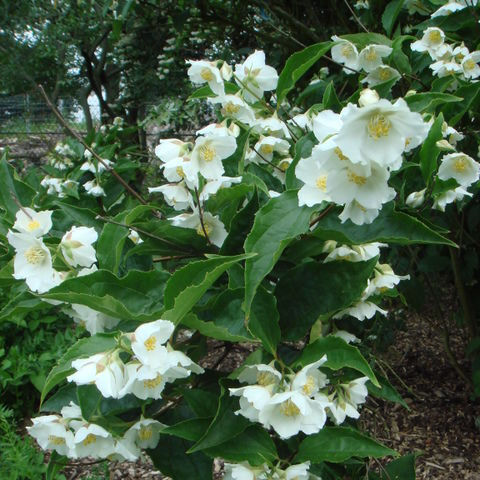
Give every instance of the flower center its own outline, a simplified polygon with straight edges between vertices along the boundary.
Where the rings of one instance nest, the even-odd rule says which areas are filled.
[[[144,342],[144,346],[146,347],[147,351],[153,351],[155,348],[157,340],[156,337],[152,336],[151,336],[146,340]]]
[[[469,59],[465,61],[463,65],[465,70],[473,70],[475,68],[476,64],[472,59]]]
[[[65,438],[56,436],[54,435],[49,435],[48,439],[51,444],[56,445],[63,445],[66,443]]]
[[[367,179],[366,178],[366,177],[359,175],[356,174],[350,170],[349,171],[347,175],[349,181],[356,184],[357,185],[361,186],[365,184]]]
[[[257,376],[257,384],[262,386],[266,386],[275,383],[275,379],[274,375],[269,372],[259,372]]]
[[[465,171],[467,167],[467,161],[465,157],[461,157],[457,159],[456,158],[454,165],[454,169],[455,171],[460,173]]]
[[[268,144],[263,144],[260,149],[262,153],[268,155],[272,153],[274,149],[274,148],[272,145]]]
[[[146,441],[152,438],[153,432],[151,427],[146,427],[142,426],[139,431],[138,434],[139,439],[143,441]]]
[[[96,442],[96,436],[90,433],[91,434],[88,434],[86,438],[82,442],[84,446],[87,446],[91,444]]]
[[[212,161],[215,157],[216,156],[216,152],[214,148],[209,145],[205,145],[200,146],[199,153],[200,157],[203,161],[208,162]]]
[[[290,162],[286,161],[282,161],[278,166],[284,173],[288,168],[290,164]]]
[[[374,48],[370,48],[365,55],[365,59],[370,62],[376,61],[378,57],[377,53]]]
[[[151,389],[156,388],[162,381],[162,377],[160,374],[156,374],[158,375],[153,379],[149,380],[144,380],[143,382],[144,388]]]
[[[46,256],[46,252],[39,246],[33,246],[31,247],[25,251],[24,255],[28,263],[34,265],[42,263],[45,260]]]
[[[185,176],[185,174],[183,168],[179,166],[179,167],[176,168],[176,172],[179,176],[180,178],[184,178]]]
[[[316,187],[323,191],[326,191],[327,181],[327,177],[328,176],[324,175],[319,177],[316,179]]]
[[[283,414],[288,417],[295,416],[299,414],[300,413],[300,409],[293,403],[291,399],[288,399],[280,405],[280,409]]]
[[[197,234],[201,236],[205,237],[205,233],[206,232],[207,235],[209,236],[213,229],[208,223],[204,222],[203,228],[202,229],[202,224],[200,223],[196,230]],[[205,231],[204,233],[204,228],[205,230]]]
[[[305,394],[309,396],[315,391],[316,383],[315,385],[315,380],[313,376],[309,375],[307,378],[305,383],[302,389]]]
[[[370,119],[368,125],[368,132],[371,138],[377,140],[384,136],[388,136],[391,126],[391,122],[382,114],[374,114]]]
[[[431,43],[436,44],[437,44],[442,42],[442,38],[441,33],[437,30],[431,30],[428,35],[428,39]]]
[[[226,114],[231,115],[237,113],[240,109],[240,105],[235,105],[234,103],[230,102],[228,102],[224,107]]]
[[[352,46],[348,44],[346,44],[341,48],[341,52],[344,57],[349,58],[353,56],[354,52],[354,50]]]
[[[31,231],[38,229],[40,227],[40,223],[36,220],[32,220],[28,223],[27,228],[30,232]]]
[[[210,69],[206,67],[203,67],[200,73],[201,78],[207,82],[213,80],[214,76]]]
[[[386,80],[390,79],[391,75],[391,71],[385,68],[381,68],[379,72],[379,76],[382,81],[386,81]]]

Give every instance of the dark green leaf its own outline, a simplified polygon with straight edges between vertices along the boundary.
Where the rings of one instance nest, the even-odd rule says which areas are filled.
[[[286,172],[286,186],[287,190],[298,188],[300,188],[304,183],[297,179],[295,175],[295,169],[298,163],[301,158],[305,158],[310,156],[314,145],[318,142],[313,132],[309,132],[297,141],[295,145],[295,153],[294,158],[292,162],[288,168]]]
[[[392,33],[394,25],[400,13],[403,6],[405,0],[392,0],[387,6],[382,16],[382,25],[385,30],[388,37],[390,37]]]
[[[444,121],[442,113],[435,120],[419,152],[420,166],[423,178],[426,184],[429,185],[433,179],[433,174],[437,169],[437,160],[440,150],[435,143],[443,138],[442,127]]]
[[[386,378],[382,376],[377,374],[377,378],[380,385],[380,388],[376,386],[369,382],[367,383],[367,387],[370,394],[376,397],[400,404],[408,410],[410,410],[407,404],[402,397]]]
[[[405,100],[409,106],[410,110],[423,113],[426,112],[432,113],[437,106],[441,106],[445,103],[459,102],[463,100],[462,98],[457,96],[445,93],[437,92],[426,92],[422,93],[418,93],[405,97]]]
[[[209,426],[211,422],[211,418],[195,418],[182,421],[166,428],[162,430],[162,434],[170,435],[187,440],[192,441],[198,441],[202,437]]]
[[[83,418],[88,421],[91,421],[94,416],[99,413],[99,407],[102,399],[102,395],[95,385],[82,385],[77,388],[77,395],[78,405],[80,406]]]

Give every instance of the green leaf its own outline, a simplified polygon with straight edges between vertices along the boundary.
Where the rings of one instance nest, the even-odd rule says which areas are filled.
[[[298,140],[295,145],[295,153],[294,158],[292,162],[288,168],[286,172],[286,186],[287,190],[299,188],[303,187],[303,182],[297,179],[295,175],[295,169],[298,163],[301,158],[305,158],[310,156],[314,145],[318,143],[318,142],[313,132],[309,132]]]
[[[342,105],[335,91],[333,80],[327,86],[324,92],[322,103],[325,110],[328,109],[338,112],[342,109]]]
[[[354,262],[340,261],[324,263],[310,262],[301,264],[285,273],[280,279],[275,290],[280,316],[280,324],[284,338],[288,340],[297,340],[303,337],[316,321],[320,315],[331,314],[348,307],[360,299],[375,266],[377,257],[367,262]],[[322,292],[321,296],[317,292]]]
[[[277,345],[280,340],[281,334],[279,324],[279,315],[277,309],[277,302],[275,297],[262,286],[257,291],[252,303],[247,326],[253,336],[261,340],[266,351],[275,355]]]
[[[25,315],[36,310],[48,308],[48,304],[30,292],[30,291],[23,290],[12,298],[0,311],[0,321],[8,321],[16,323],[22,322]]]
[[[447,120],[449,125],[454,126],[459,122],[468,111],[474,111],[477,109],[480,102],[480,86],[478,82],[470,83],[471,82],[456,89],[455,94],[463,99],[461,102],[449,104],[442,109],[444,115]]]
[[[212,460],[201,452],[197,452],[190,455],[185,453],[191,445],[191,442],[180,438],[176,438],[171,436],[161,435],[160,440],[156,448],[147,451],[154,464],[163,474],[175,479],[212,480]]]
[[[295,85],[298,80],[324,55],[328,52],[333,44],[330,42],[322,42],[310,46],[301,51],[295,53],[288,58],[278,80],[276,93],[277,99],[277,105],[281,105],[287,94]]]
[[[55,228],[62,232],[69,230],[74,225],[78,226],[79,225],[96,228],[99,231],[103,228],[103,223],[95,219],[96,215],[93,210],[85,208],[74,206],[64,202],[58,201],[54,201],[53,204],[59,208],[52,213],[52,220]]]
[[[298,206],[297,190],[288,191],[277,197],[270,199],[268,203],[258,211],[252,229],[245,242],[245,252],[250,253],[257,253],[255,257],[247,259],[245,269],[245,310],[248,317],[252,302],[258,288],[263,279],[273,268],[283,251],[293,238],[308,231],[310,218],[313,208],[303,207]]]
[[[345,427],[325,427],[319,433],[311,435],[304,439],[301,443],[297,454],[294,460],[295,463],[299,462],[310,461],[316,463],[326,461],[334,463],[340,463],[353,457],[359,457],[364,458],[369,457],[378,458],[391,455],[397,455],[396,452],[353,429]]]
[[[393,461],[389,463],[385,466],[385,471],[381,471],[381,480],[416,480],[415,466],[415,462],[416,456],[413,454],[409,454]]]
[[[114,332],[110,333],[99,333],[87,338],[79,339],[73,346],[69,348],[59,360],[56,366],[52,369],[47,378],[41,396],[40,404],[42,403],[48,393],[69,375],[74,371],[71,367],[71,362],[78,358],[86,357],[112,349],[117,344],[115,337],[117,333]]]
[[[434,244],[456,246],[454,242],[436,232],[417,219],[402,212],[398,212],[393,209],[393,203],[388,203],[382,209],[379,215],[371,224],[359,226],[355,225],[349,220],[342,224],[337,216],[333,214],[327,215],[317,223],[317,227],[312,234],[316,237],[325,240],[334,240],[338,242],[355,245],[373,242],[395,243],[403,245],[420,244]]]
[[[231,333],[231,326],[226,326],[220,325],[216,322],[212,321],[203,321],[193,314],[189,314],[184,317],[181,324],[191,329],[196,330],[204,336],[217,339],[218,340],[233,342],[249,342],[253,340],[248,332],[242,335]],[[243,312],[239,311],[242,318],[242,322],[241,326],[243,327]],[[237,320],[233,326],[237,329],[238,327],[238,322]],[[243,297],[238,303],[243,303]]]
[[[409,58],[403,51],[402,46],[404,41],[409,40],[416,40],[416,37],[409,35],[403,35],[396,38],[395,39],[392,44],[393,51],[391,55],[394,64],[397,69],[402,73],[411,73],[412,69]]]
[[[418,93],[405,97],[405,100],[412,111],[424,113],[425,112],[433,113],[433,112],[437,106],[441,106],[445,103],[459,102],[463,100],[462,98],[457,96],[445,93],[437,92],[426,92],[422,93]]]
[[[45,475],[45,480],[57,480],[59,472],[68,464],[70,460],[66,457],[59,454],[55,451],[52,451],[50,457]]]
[[[16,171],[7,161],[7,156],[4,152],[0,161],[0,207],[5,210],[7,219],[11,222],[14,222],[16,213],[19,209],[17,201],[24,207],[30,207],[33,199],[36,193],[35,190],[21,180]]]
[[[400,404],[408,410],[410,410],[408,405],[399,393],[391,384],[386,378],[382,376],[377,374],[377,378],[380,385],[380,388],[376,386],[369,382],[367,384],[368,392],[373,396],[387,400],[396,403]]]
[[[77,387],[75,383],[68,383],[68,384],[58,389],[49,399],[42,403],[40,410],[40,412],[51,412],[60,413],[61,409],[72,401],[76,403],[77,401]]]
[[[218,396],[210,391],[202,390],[198,388],[186,389],[183,392],[183,396],[188,405],[197,416],[203,418],[215,416],[218,402]]]
[[[251,258],[253,255],[245,254],[229,257],[221,256],[215,256],[206,260],[192,262],[175,272],[168,281],[165,290],[165,307],[167,311],[163,314],[163,318],[178,324],[218,278],[223,273],[233,264],[245,259]]]
[[[277,457],[277,453],[275,445],[272,439],[265,429],[257,425],[252,425],[233,439],[216,446],[204,450],[204,453],[214,458],[220,457],[229,462],[241,462],[246,461],[252,466],[259,466],[266,462],[273,462]]]
[[[94,416],[99,413],[99,409],[102,399],[102,395],[95,385],[82,385],[77,387],[77,393],[78,405],[80,406],[83,418],[88,421],[91,421]]]
[[[400,13],[403,6],[405,0],[392,0],[387,6],[382,16],[382,25],[386,32],[388,37],[390,37],[392,33],[394,25]]]
[[[126,276],[119,278],[108,271],[99,270],[91,274],[67,280],[60,285],[52,289],[48,293],[42,294],[43,298],[53,299],[73,303],[81,304],[116,318],[128,320],[147,321],[158,319],[163,307],[162,302],[165,285],[169,276],[167,272],[156,270],[147,272],[130,270]]]
[[[442,127],[444,121],[442,113],[435,120],[429,131],[428,135],[421,147],[419,154],[420,164],[420,168],[424,180],[428,187],[433,179],[433,174],[437,168],[437,159],[440,153],[440,150],[435,143],[443,138]]]
[[[243,251],[243,246],[246,236],[253,226],[255,215],[259,207],[258,194],[256,188],[252,197],[244,207],[236,213],[231,222],[230,230],[220,250],[220,254],[226,255],[239,253]]]
[[[347,343],[339,337],[331,336],[327,336],[319,339],[306,346],[296,363],[298,365],[304,366],[319,360],[323,355],[327,355],[327,360],[321,367],[327,367],[333,370],[338,370],[345,367],[354,369],[362,373],[369,378],[374,385],[381,387],[374,373],[366,360],[357,348]]]
[[[220,396],[216,414],[204,435],[197,442],[187,453],[191,453],[213,447],[229,441],[241,433],[252,424],[244,417],[240,415],[235,415],[234,411],[237,409],[238,401],[236,397],[231,396],[227,388],[222,383]]]
[[[204,434],[211,422],[211,418],[194,418],[185,420],[170,426],[162,430],[162,434],[170,435],[187,440],[192,441],[198,441]]]

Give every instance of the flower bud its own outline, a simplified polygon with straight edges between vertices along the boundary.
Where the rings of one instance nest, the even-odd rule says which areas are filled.
[[[426,189],[423,189],[423,190],[409,194],[405,202],[406,204],[407,205],[413,208],[416,208],[423,204],[423,203],[425,199],[425,193]]]
[[[455,149],[447,140],[443,139],[436,142],[436,146],[442,151],[455,151]]]
[[[220,71],[221,75],[224,80],[229,81],[231,78],[233,74],[233,71],[231,66],[226,62],[225,61],[220,69]]]
[[[360,97],[358,101],[358,102],[361,107],[365,107],[369,105],[377,103],[379,100],[379,93],[374,90],[367,88],[360,93]]]

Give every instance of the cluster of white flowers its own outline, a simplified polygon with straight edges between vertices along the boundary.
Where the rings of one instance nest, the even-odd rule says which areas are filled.
[[[51,195],[55,195],[59,197],[59,198],[63,198],[67,195],[67,191],[78,186],[78,182],[74,180],[54,177],[47,175],[40,182],[41,186],[47,189],[47,194]]]
[[[9,230],[7,236],[9,243],[15,248],[14,267],[14,279],[25,279],[28,286],[31,290],[42,293],[60,284],[66,277],[66,272],[58,272],[53,268],[51,250],[45,245],[43,238],[52,228],[51,211],[43,211],[37,212],[30,208],[26,207],[20,209],[16,215],[16,220],[13,226],[14,231]],[[97,232],[92,228],[74,226],[62,238],[55,254],[63,259],[69,269],[80,267],[90,269],[96,261],[96,253],[92,245],[97,239]]]
[[[395,197],[395,191],[387,185],[391,172],[397,170],[402,166],[403,154],[420,145],[428,134],[429,126],[418,113],[411,112],[404,100],[400,98],[393,103],[385,99],[379,99],[378,94],[366,88],[361,94],[358,106],[350,103],[338,114],[326,109],[313,117],[313,131],[319,143],[313,148],[311,156],[300,160],[296,166],[295,175],[305,184],[298,193],[299,204],[310,206],[324,202],[331,202],[345,206],[339,218],[344,222],[348,219],[358,225],[370,223],[377,217],[382,206]]]
[[[367,394],[365,383],[368,379],[363,377],[356,380],[347,385],[336,385],[330,395],[326,387],[329,383],[327,376],[318,369],[328,358],[324,356],[319,360],[306,366],[295,374],[283,374],[270,365],[260,364],[246,367],[238,377],[239,381],[249,385],[238,388],[230,388],[230,394],[240,397],[239,404],[240,408],[236,413],[242,415],[253,422],[259,422],[267,429],[271,427],[282,438],[289,438],[297,434],[301,431],[308,435],[319,432],[323,427],[327,418],[327,414],[331,416],[334,422],[338,424],[343,422],[346,416],[358,418],[357,406],[365,402]]]
[[[156,420],[143,417],[129,428],[122,437],[115,437],[101,426],[83,419],[80,407],[71,401],[68,406],[63,407],[59,415],[49,415],[32,418],[33,425],[27,428],[28,433],[36,440],[43,450],[51,449],[62,455],[72,458],[88,457],[99,458],[107,458],[111,460],[122,460],[134,461],[140,457],[141,449],[155,448],[159,440],[160,432],[165,426]]]
[[[386,45],[372,44],[365,46],[359,53],[356,46],[351,42],[334,35],[332,39],[335,43],[331,50],[332,59],[340,64],[345,65],[343,71],[348,74],[358,73],[361,69],[368,74],[362,79],[362,83],[367,83],[369,87],[377,85],[384,82],[400,78],[400,73],[395,69],[383,63],[383,59],[389,56],[392,52],[392,48]]]
[[[121,398],[128,394],[132,394],[141,399],[153,398],[159,399],[166,384],[181,378],[187,378],[191,373],[203,373],[203,369],[196,364],[182,352],[175,350],[167,343],[175,328],[172,322],[163,319],[140,325],[133,333],[126,335],[130,338],[131,346],[131,351],[121,347],[108,352],[99,353],[87,358],[74,360],[71,366],[77,371],[66,378],[70,381],[78,385],[95,384],[98,389],[104,397]],[[126,351],[132,355],[128,362],[124,363],[120,357],[121,351]]]
[[[85,149],[84,154],[85,161],[80,167],[80,171],[88,171],[92,173],[95,178],[88,181],[83,184],[83,188],[84,188],[87,194],[97,197],[106,196],[104,189],[100,185],[101,174],[108,168],[106,167],[111,167],[113,162],[107,159],[102,159],[103,163],[99,162],[92,154],[89,150]],[[94,143],[91,148],[95,148]]]
[[[442,77],[457,74],[464,79],[475,79],[480,77],[480,51],[476,51],[470,52],[463,42],[458,45],[445,43],[445,34],[440,28],[434,27],[430,27],[425,30],[421,39],[416,41],[411,44],[411,50],[419,52],[428,52],[434,62],[429,66],[435,76]]]
[[[292,465],[285,469],[283,469],[278,466],[270,466],[266,464],[258,467],[252,467],[247,461],[239,464],[235,464],[225,463],[225,472],[223,480],[308,480],[321,480],[319,477],[308,472],[310,466],[310,462],[306,462],[296,465]]]

